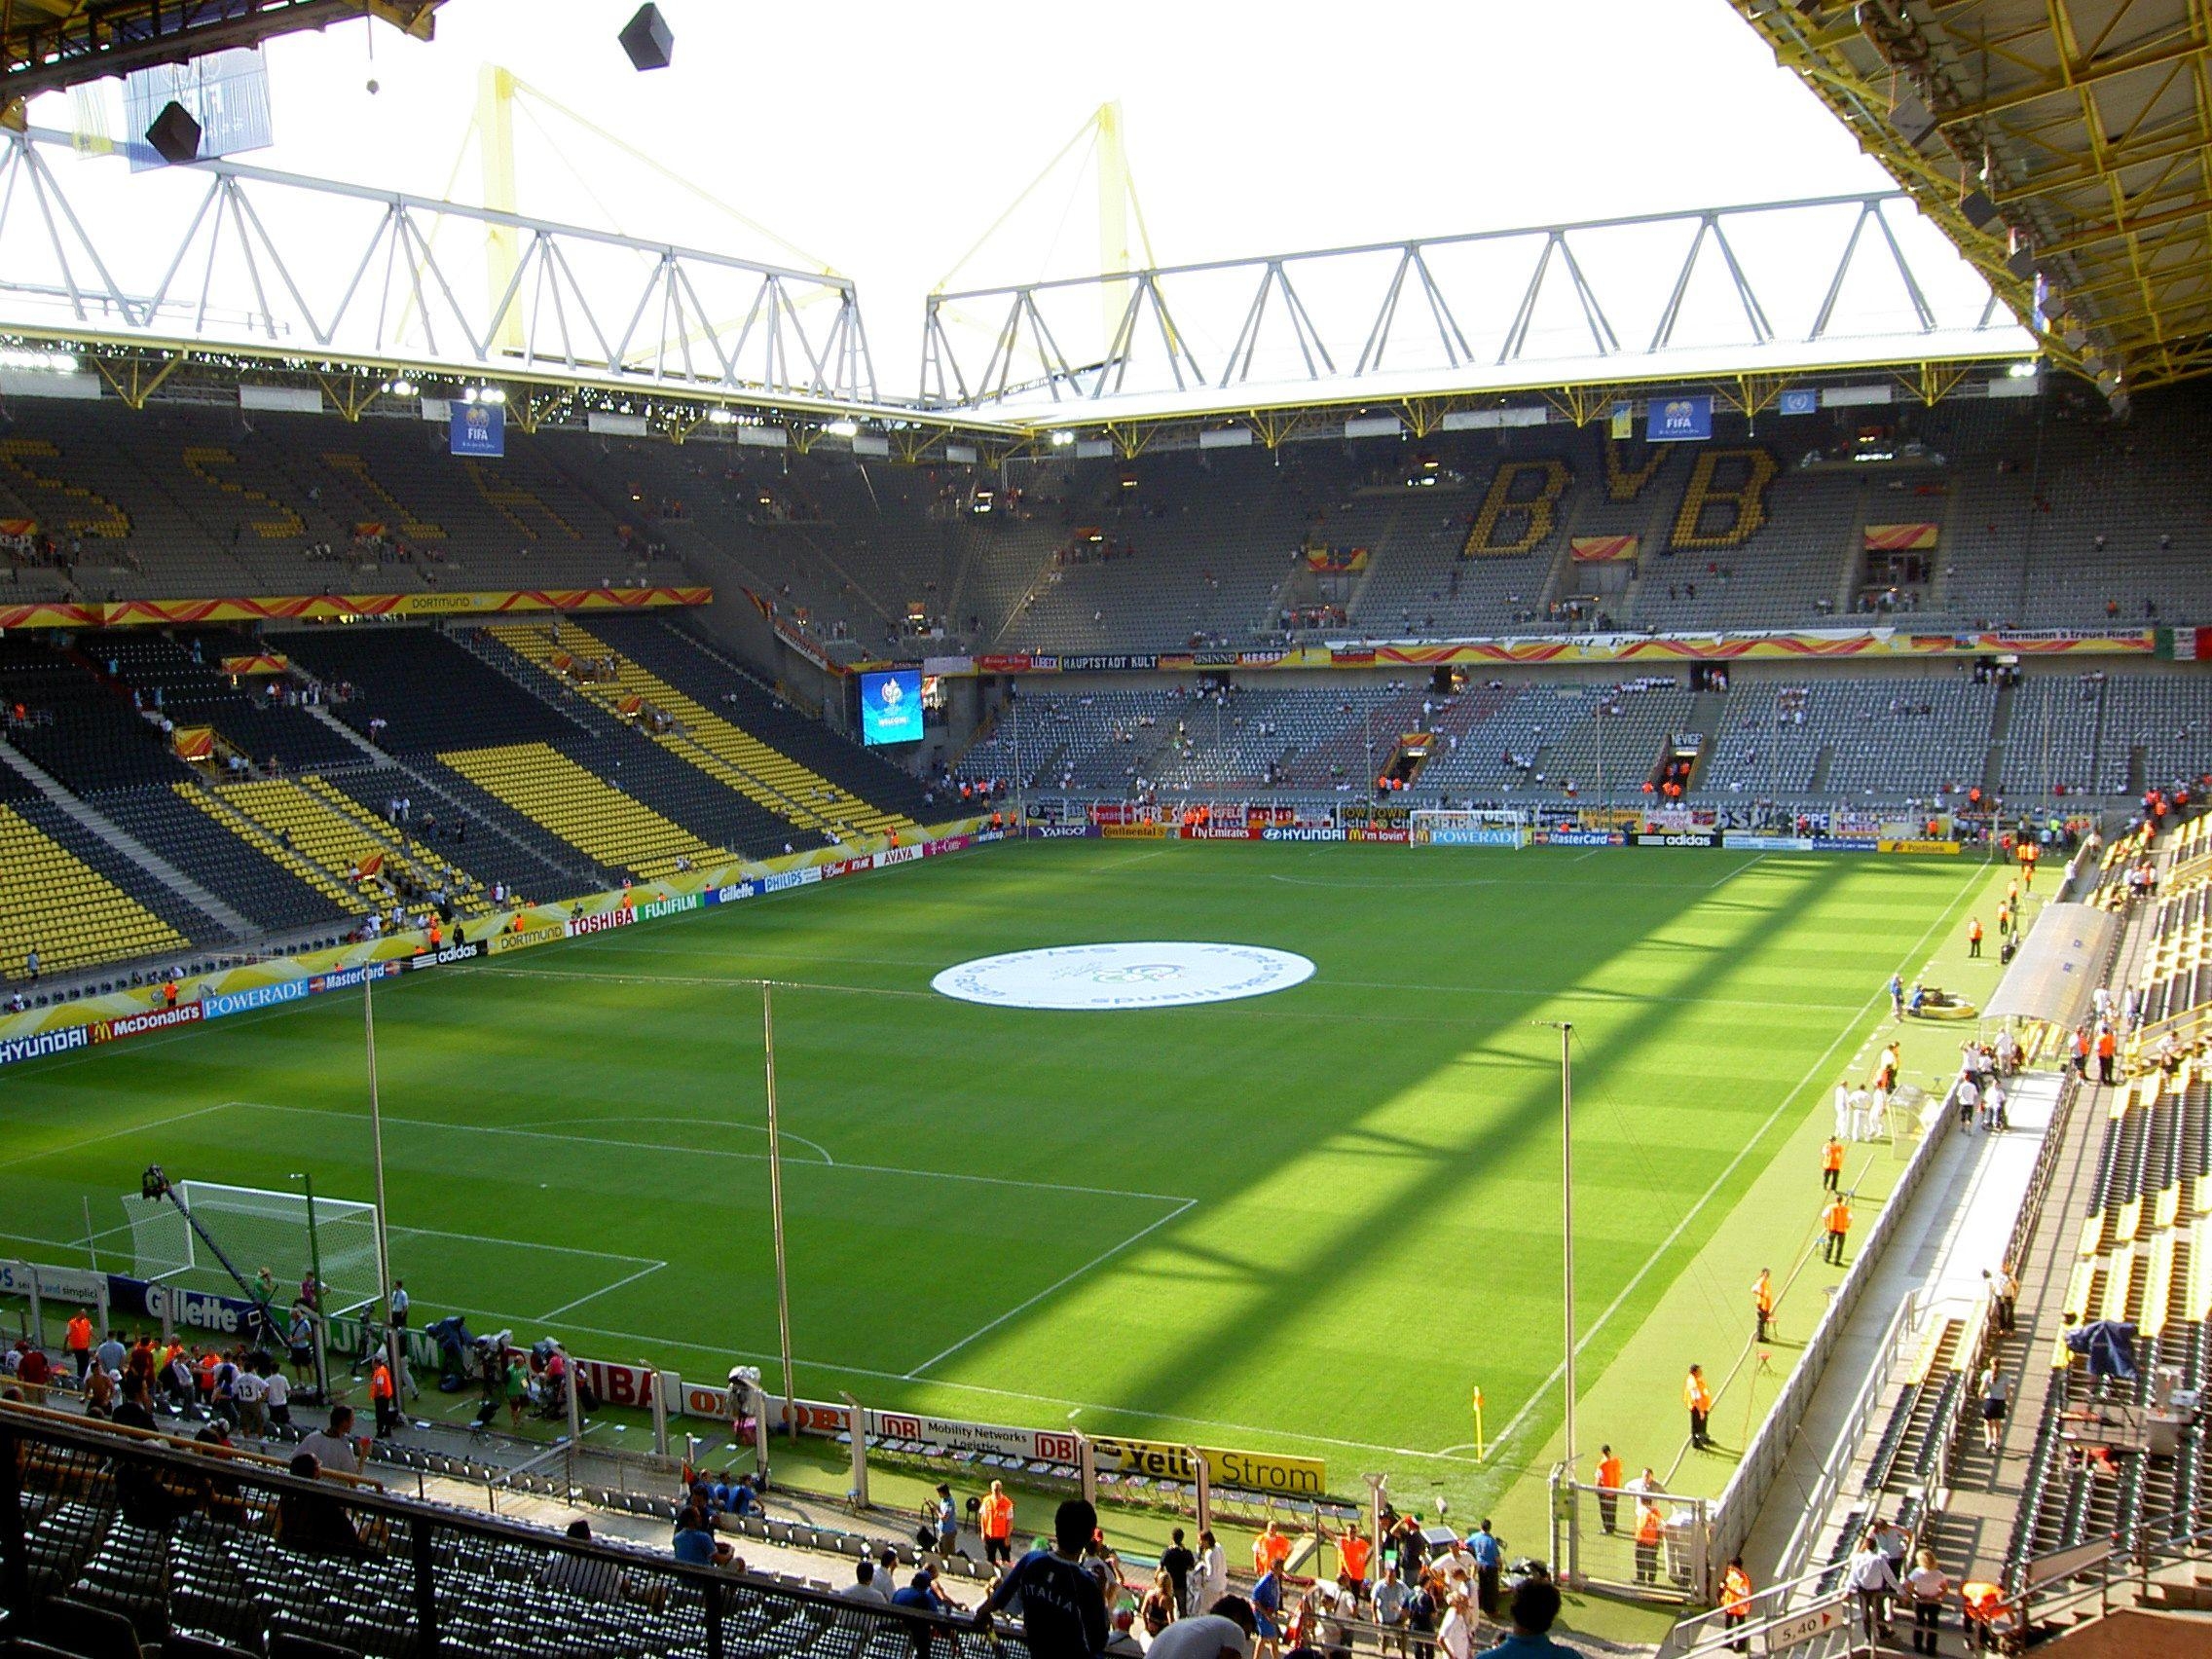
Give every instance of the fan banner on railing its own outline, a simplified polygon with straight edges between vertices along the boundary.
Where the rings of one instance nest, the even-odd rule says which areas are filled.
[[[1936,523],[1868,524],[1863,530],[1863,546],[1866,551],[1913,551],[1934,549],[1937,546],[1938,527]]]
[[[277,653],[257,653],[245,655],[227,656],[221,659],[222,672],[235,677],[282,675],[289,672],[290,664],[287,656]]]
[[[0,518],[0,546],[18,550],[26,550],[33,544],[37,532],[37,522],[30,518]]]
[[[1311,571],[1320,572],[1346,573],[1361,571],[1367,568],[1370,557],[1369,549],[1362,547],[1326,546],[1306,548],[1305,555],[1307,566]]]
[[[641,714],[644,708],[644,699],[639,694],[628,694],[619,699],[616,705],[617,712],[625,717],[635,717]]]
[[[384,865],[384,856],[381,852],[369,855],[360,860],[354,868],[353,875],[356,881],[365,880],[380,873]]]
[[[212,726],[176,726],[171,733],[172,752],[178,758],[188,761],[200,761],[211,759],[214,752],[214,734]]]
[[[381,521],[357,521],[353,527],[353,534],[357,538],[371,539],[383,536],[387,534],[387,525]]]
[[[1639,555],[1641,538],[1633,535],[1579,535],[1570,538],[1571,559],[1575,563],[1606,563],[1635,561]]]

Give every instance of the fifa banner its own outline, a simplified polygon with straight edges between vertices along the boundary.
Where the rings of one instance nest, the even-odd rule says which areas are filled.
[[[1709,393],[1651,399],[1647,406],[1645,441],[1652,443],[1709,440],[1712,436],[1713,398]]]
[[[432,948],[425,932],[408,930],[362,941],[182,977],[178,1006],[166,1008],[161,985],[135,987],[0,1017],[0,1066],[69,1053],[89,1047],[284,1006],[325,994],[357,989],[368,979],[390,977],[498,956],[842,877],[962,851],[1010,838],[1013,832],[970,817],[946,825],[931,839],[831,858],[822,851],[678,874],[642,887],[470,918]]]
[[[1635,562],[1639,557],[1641,537],[1633,535],[1578,535],[1570,538],[1571,561],[1577,564]]]
[[[1410,822],[1410,844],[1414,846],[1471,846],[1520,848],[1528,845],[1528,829],[1515,815],[1501,812],[1438,810],[1416,810]]]
[[[1871,524],[1863,527],[1862,544],[1865,551],[1910,551],[1933,550],[1937,546],[1938,526],[1934,523],[1902,523],[1899,524]]]
[[[1370,560],[1370,550],[1364,547],[1324,546],[1305,549],[1306,566],[1309,571],[1325,573],[1353,573],[1366,570]]]

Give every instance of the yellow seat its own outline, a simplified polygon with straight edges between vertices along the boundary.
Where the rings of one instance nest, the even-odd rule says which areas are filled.
[[[732,861],[733,855],[699,839],[695,834],[614,788],[543,743],[441,753],[437,758],[469,781],[538,823],[605,866],[628,869],[647,879],[673,873],[684,861],[696,868]]]

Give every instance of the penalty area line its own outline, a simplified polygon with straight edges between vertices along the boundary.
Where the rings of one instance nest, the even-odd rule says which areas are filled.
[[[1198,1200],[1187,1198],[1174,1209],[1111,1246],[1081,1266],[903,1374],[903,1381],[918,1381],[928,1370],[1041,1303],[1098,1267],[1188,1212]]]
[[[612,1293],[665,1269],[669,1264],[664,1261],[656,1261],[642,1269],[596,1290],[589,1292],[538,1316],[537,1321],[549,1321],[601,1297]]]

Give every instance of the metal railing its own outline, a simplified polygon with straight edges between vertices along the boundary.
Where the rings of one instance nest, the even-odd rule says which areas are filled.
[[[2096,1617],[2115,1609],[2114,1591],[2132,1582],[2134,1594],[2130,1606],[2145,1601],[2155,1573],[2165,1567],[2212,1560],[2212,1528],[2202,1528],[2154,1543],[2147,1534],[2157,1523],[2188,1518],[2178,1511],[2144,1518],[2136,1524],[2132,1543],[2112,1535],[2031,1558],[2022,1568],[2021,1583],[2008,1606],[2022,1636],[2065,1612],[2081,1619],[2094,1601]]]

